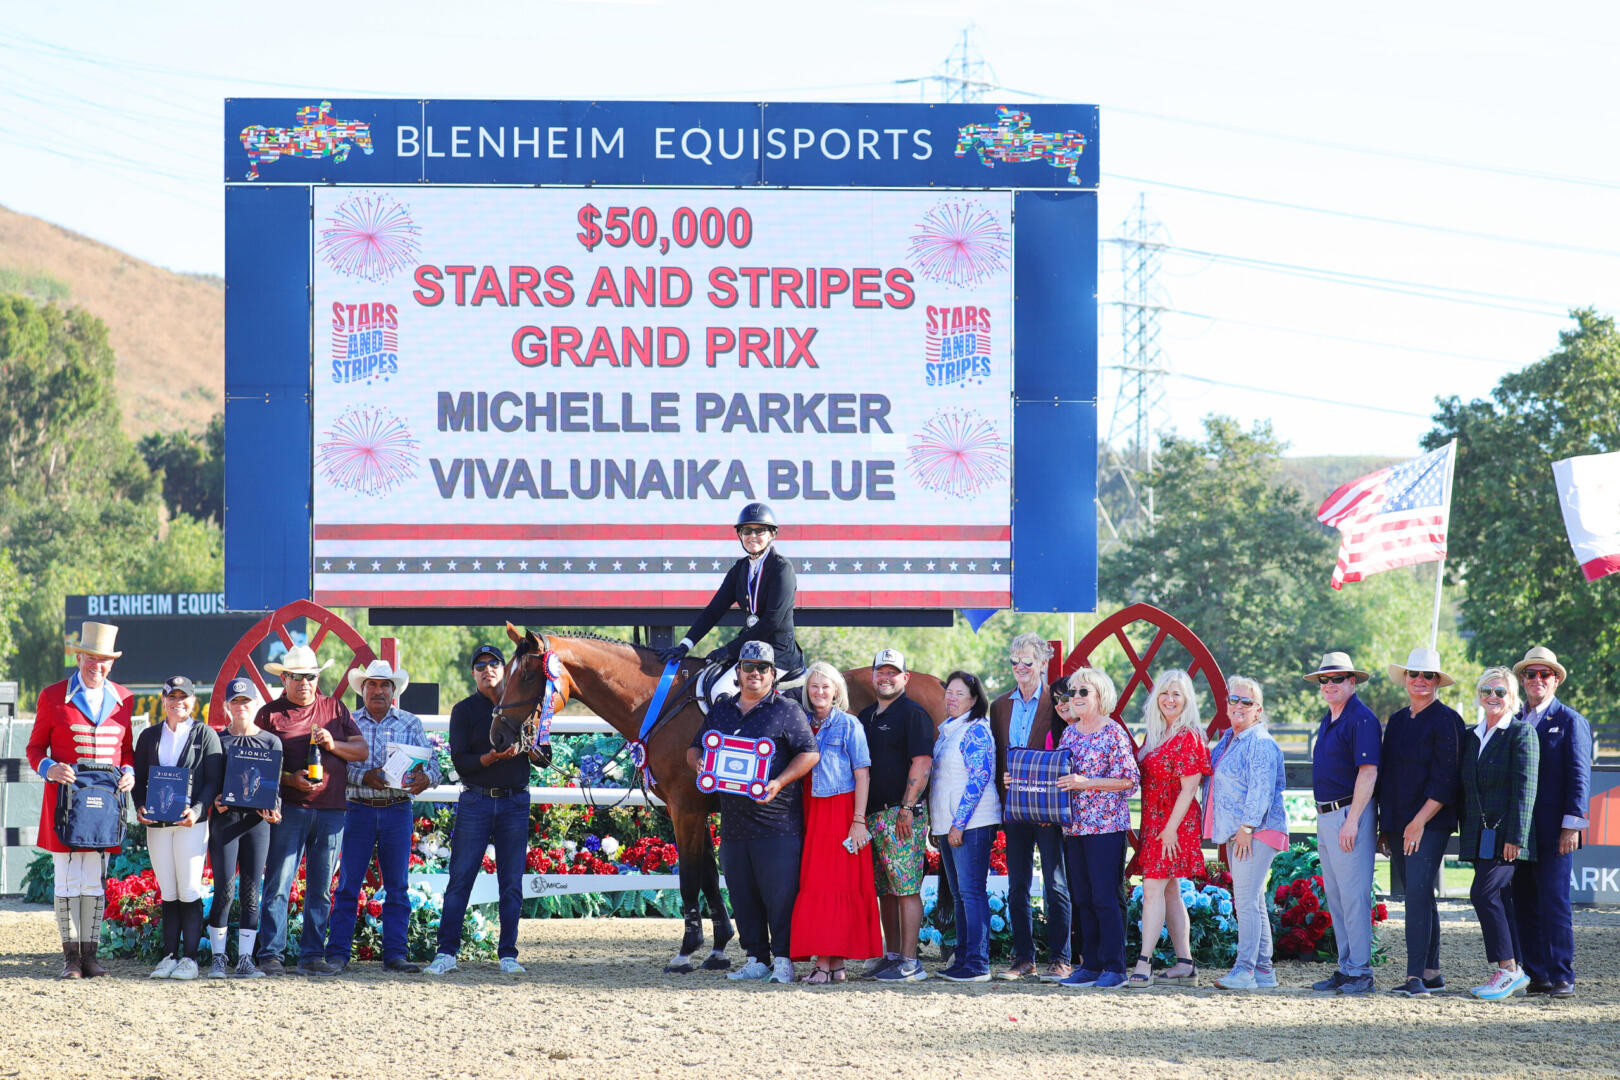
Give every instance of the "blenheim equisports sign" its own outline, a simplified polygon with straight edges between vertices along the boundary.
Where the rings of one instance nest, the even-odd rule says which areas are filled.
[[[271,101],[227,102],[227,593],[235,607],[308,596],[325,605],[687,608],[705,602],[736,549],[729,524],[742,503],[768,501],[783,524],[779,548],[795,563],[801,607],[1089,608],[1095,581],[1094,529],[1055,512],[1063,543],[1016,551],[1021,526],[1043,515],[1019,491],[1067,487],[1058,503],[1089,504],[1095,457],[1095,109],[1069,106],[1033,111],[978,107]],[[251,470],[291,479],[303,461],[308,497],[234,495]],[[269,519],[275,504],[305,527],[305,536]]]

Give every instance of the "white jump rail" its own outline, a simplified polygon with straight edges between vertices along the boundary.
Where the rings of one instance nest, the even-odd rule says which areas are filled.
[[[532,804],[569,804],[603,806],[663,806],[662,801],[640,789],[556,787],[529,787]],[[553,720],[551,730],[554,735],[595,734],[612,734],[615,730],[606,722],[594,717],[559,717]],[[454,803],[459,797],[462,788],[451,785],[440,785],[426,790],[414,798],[420,801]],[[445,732],[448,728],[448,715],[429,715],[419,717],[426,732]]]

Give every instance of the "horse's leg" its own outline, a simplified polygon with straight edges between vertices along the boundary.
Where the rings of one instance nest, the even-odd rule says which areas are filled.
[[[733,929],[720,888],[719,873],[712,846],[708,841],[707,830],[707,815],[703,820],[703,836],[702,889],[709,904],[713,930],[713,947],[710,955],[702,965],[707,970],[723,970],[731,967],[731,962],[725,955],[725,948],[734,935]]]
[[[700,897],[704,880],[706,854],[708,864],[712,867],[713,860],[707,833],[707,817],[700,803],[695,807],[685,798],[667,804],[673,825],[678,853],[678,870],[684,925],[683,936],[679,952],[664,968],[665,973],[689,973],[697,969],[694,956],[702,941]]]

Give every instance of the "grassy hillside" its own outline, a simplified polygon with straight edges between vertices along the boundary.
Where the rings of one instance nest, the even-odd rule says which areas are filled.
[[[175,426],[199,431],[223,405],[223,283],[216,277],[175,273],[144,263],[105,245],[46,222],[0,207],[0,290],[87,309],[105,323],[118,361],[117,386],[126,431],[134,436]]]

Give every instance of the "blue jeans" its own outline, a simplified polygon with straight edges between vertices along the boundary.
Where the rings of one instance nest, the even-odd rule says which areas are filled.
[[[1268,973],[1273,971],[1273,944],[1270,918],[1266,895],[1266,887],[1272,863],[1280,851],[1261,840],[1253,837],[1249,858],[1237,859],[1228,847],[1229,864],[1233,881],[1233,902],[1238,924],[1238,944],[1233,970]]]
[[[1012,935],[1014,963],[1034,961],[1033,918],[1030,896],[1035,850],[1039,850],[1041,865],[1050,962],[1068,964],[1070,956],[1071,904],[1064,868],[1062,827],[1021,822],[1004,823],[1008,877],[1008,909]]]
[[[306,889],[302,931],[299,946],[299,963],[322,958],[330,918],[332,869],[341,846],[346,815],[344,810],[283,806],[282,820],[271,828],[267,857],[260,926],[255,951],[255,960],[282,959],[287,943],[289,893],[295,880],[300,859],[306,858]]]
[[[964,830],[962,845],[953,848],[946,836],[935,836],[941,855],[941,866],[948,879],[954,904],[957,945],[953,967],[975,975],[989,973],[989,910],[987,886],[990,851],[998,824]]]
[[[1400,872],[1405,888],[1407,977],[1421,977],[1426,970],[1438,970],[1440,931],[1436,898],[1436,888],[1450,835],[1437,829],[1425,829],[1416,852],[1410,855],[1405,854],[1402,833],[1396,832],[1390,839],[1390,858],[1393,872]]]
[[[385,893],[383,901],[383,962],[406,959],[410,907],[408,895],[408,866],[413,830],[412,807],[409,801],[382,808],[351,801],[347,806],[338,888],[333,900],[334,915],[326,947],[326,959],[337,964],[349,961],[356,922],[357,902],[375,850]]]
[[[459,797],[452,834],[449,874],[439,928],[437,952],[454,956],[459,950],[468,901],[487,847],[493,843],[495,850],[500,922],[498,956],[516,958],[522,898],[522,877],[526,867],[530,798],[526,789],[496,799],[479,788],[467,788]]]
[[[1112,971],[1123,975],[1125,969],[1125,913],[1121,895],[1127,834],[1124,830],[1108,833],[1065,836],[1065,863],[1073,909],[1073,918],[1079,941],[1079,954],[1074,958],[1079,967],[1097,973]]]

